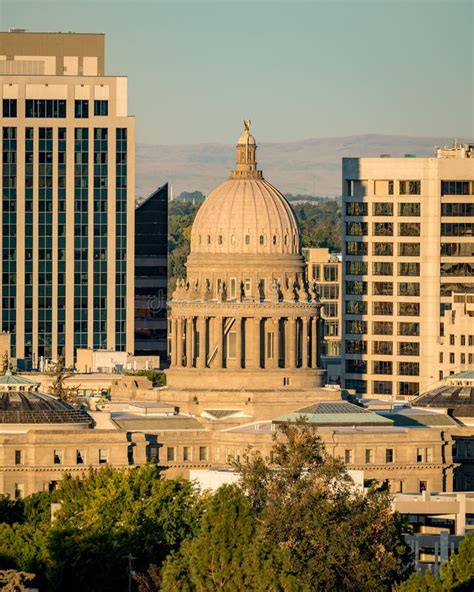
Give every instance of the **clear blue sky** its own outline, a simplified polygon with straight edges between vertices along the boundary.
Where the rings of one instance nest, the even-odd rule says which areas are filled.
[[[38,31],[106,32],[106,72],[129,76],[129,110],[137,116],[138,142],[156,143],[233,142],[243,117],[253,119],[257,140],[269,142],[370,133],[459,137],[474,137],[473,0],[333,0],[329,1],[275,0],[137,0],[122,2],[110,0],[0,0],[0,25],[3,31],[13,26]]]

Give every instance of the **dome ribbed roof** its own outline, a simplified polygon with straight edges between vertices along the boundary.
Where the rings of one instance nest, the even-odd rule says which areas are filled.
[[[237,146],[237,164],[229,179],[224,182],[211,192],[197,213],[191,233],[191,253],[212,254],[300,254],[300,237],[298,224],[294,212],[283,194],[264,179],[261,172],[257,170],[255,141],[246,124],[246,130],[239,138]]]
[[[50,424],[79,423],[92,424],[92,419],[86,412],[76,409],[64,402],[48,395],[41,394],[37,392],[28,392],[15,391],[11,392],[0,392],[0,424]]]

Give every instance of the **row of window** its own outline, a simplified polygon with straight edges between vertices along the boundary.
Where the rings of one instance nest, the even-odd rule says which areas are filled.
[[[368,342],[361,340],[345,340],[345,352],[348,354],[368,354]],[[394,345],[392,341],[372,341],[372,354],[377,355],[393,355]],[[398,354],[406,356],[419,356],[420,350],[420,344],[417,342],[398,342]]]
[[[348,334],[368,334],[368,322],[361,320],[346,320],[345,331]],[[376,335],[393,335],[394,325],[393,321],[372,321],[372,330],[371,334]],[[398,335],[403,336],[419,336],[420,332],[419,327],[421,326],[416,322],[398,322]]]
[[[346,202],[346,216],[368,216],[369,208],[368,210],[369,202]],[[402,202],[398,204],[398,216],[421,216],[421,204],[419,203]],[[391,202],[374,202],[372,205],[372,216],[394,216],[394,204]]]
[[[67,115],[67,101],[64,99],[27,99],[25,102],[25,116],[28,118],[65,118]],[[15,118],[18,116],[17,99],[3,99],[2,110],[3,117],[8,118]],[[89,100],[75,100],[74,105],[74,114],[76,118],[89,118]],[[94,116],[108,116],[108,100],[94,100]]]
[[[338,265],[334,264],[326,264],[322,265],[318,264],[313,264],[313,278],[315,281],[319,281],[323,280],[329,282],[338,282]],[[322,269],[322,275],[321,272],[321,267]]]
[[[292,243],[296,246],[297,242],[297,235],[293,235],[292,241],[288,235],[283,236],[283,243],[286,247]],[[201,235],[199,235],[198,239],[199,245],[204,243],[209,245],[212,244],[212,235],[206,235],[204,242]],[[258,244],[262,246],[267,244],[267,239],[266,235],[262,234],[258,236]],[[280,242],[280,238],[277,234],[271,236],[271,245],[278,245]],[[217,235],[217,245],[223,245],[225,241],[224,235]],[[245,235],[244,241],[246,245],[251,245],[252,240],[250,235]],[[236,239],[235,235],[230,235],[230,245],[236,245]]]
[[[368,243],[356,241],[346,241],[346,254],[350,256],[363,256],[368,255]],[[394,243],[388,242],[376,242],[372,244],[372,254],[379,256],[393,256],[394,252]],[[420,256],[420,243],[409,242],[411,243],[398,243],[398,256]]]
[[[346,261],[346,274],[351,275],[368,275],[368,262],[356,260],[357,261]],[[416,262],[402,262],[398,264],[398,276],[420,276],[420,263]],[[372,262],[372,275],[385,275],[389,276],[393,275],[393,262]]]
[[[64,460],[64,451],[59,449],[55,449],[52,454],[53,464],[63,464]],[[109,454],[107,449],[99,449],[98,452],[97,460],[99,464],[106,464],[108,461],[108,454]],[[76,449],[75,460],[78,465],[86,463],[86,452],[82,449]],[[24,455],[24,451],[20,449],[16,449],[14,454],[15,456],[15,465],[23,465],[25,461]]]
[[[466,353],[461,353],[459,356],[459,363],[462,365],[466,364],[466,360],[469,365],[472,365],[473,363],[474,358],[474,354],[470,353],[468,355],[466,359]],[[453,365],[454,364],[456,363],[456,356],[454,352],[450,352],[449,355],[449,364]],[[439,360],[441,364],[444,363],[444,357],[443,352],[440,352],[439,356]]]
[[[419,394],[419,382],[399,381],[397,391],[399,396],[404,397],[412,397]],[[357,379],[346,379],[344,381],[344,388],[352,390],[359,394],[366,394],[368,391],[368,385],[367,381],[359,378]],[[376,381],[372,384],[380,385],[380,388],[384,388],[384,392],[373,390],[378,394],[392,394],[392,381]]]
[[[346,222],[346,236],[369,236],[369,226],[368,222]],[[394,236],[394,224],[391,222],[374,222],[372,225],[372,236]],[[398,236],[420,236],[420,223],[398,223]]]
[[[368,304],[367,300],[346,300],[345,310],[347,314],[358,315],[366,315],[368,311]],[[420,303],[404,302],[398,302],[398,316],[420,316]],[[372,303],[372,311],[374,315],[393,315],[394,303],[390,301],[385,301],[379,302],[377,301]]]
[[[177,455],[177,451],[176,447],[172,446],[168,446],[166,449],[166,458],[167,462],[174,462],[178,460]],[[182,446],[182,461],[187,462],[191,462],[193,459],[193,448],[189,446]],[[208,460],[208,447],[204,446],[199,446],[199,461],[204,462]]]
[[[429,447],[427,448],[417,448],[416,453],[416,463],[433,462],[433,448]],[[366,448],[364,454],[365,464],[374,464],[376,458],[375,449],[371,448]],[[354,464],[354,449],[344,449],[344,462],[347,464]],[[394,448],[386,448],[384,457],[385,459],[385,463],[390,464],[395,462]]]
[[[398,182],[398,187],[399,195],[421,195],[421,180],[402,180]],[[358,180],[346,180],[346,195],[351,196],[357,196],[365,194],[366,181]],[[376,195],[394,195],[395,185],[395,180],[388,180],[386,181],[375,181],[375,191]]]
[[[367,295],[369,282],[365,281],[353,280],[349,280],[345,282],[346,291],[346,295]],[[412,282],[398,282],[398,296],[420,296],[420,284]],[[391,282],[372,282],[372,295],[389,296],[394,295],[394,284]],[[417,275],[415,274],[405,274],[408,275]]]
[[[368,360],[345,360],[345,369],[346,373],[355,374],[368,374]],[[392,361],[382,360],[377,360],[372,362],[372,374],[389,375],[393,374],[394,363]],[[419,362],[398,362],[398,375],[405,376],[419,376]]]

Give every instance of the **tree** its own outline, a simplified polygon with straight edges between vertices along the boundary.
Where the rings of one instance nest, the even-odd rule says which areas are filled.
[[[59,358],[54,364],[50,374],[53,378],[53,382],[49,388],[49,393],[61,400],[73,406],[77,404],[78,400],[78,386],[67,386],[66,382],[73,374],[65,369],[63,359]]]
[[[162,592],[190,592],[196,590],[203,592],[221,591],[232,592],[239,590],[268,592],[282,589],[279,583],[279,568],[280,560],[275,550],[261,538],[257,531],[257,524],[250,502],[236,485],[221,487],[210,500],[203,517],[200,528],[194,537],[183,542],[179,552],[171,555],[164,564],[161,588],[148,588],[148,590],[162,590]]]
[[[6,373],[10,368],[9,354],[8,351],[4,351],[1,362],[1,374],[5,376]]]
[[[440,568],[440,576],[436,577],[429,572],[412,574],[409,579],[401,584],[397,589],[401,592],[469,592],[474,589],[474,532],[469,532],[459,546],[458,552],[450,557],[449,561]]]
[[[25,586],[25,582],[33,580],[35,578],[34,574],[8,569],[10,570],[0,570],[0,584],[5,584],[1,589],[2,591],[7,592],[25,592],[29,589]]]
[[[374,488],[364,494],[356,490],[341,461],[329,455],[314,428],[301,420],[293,424],[283,424],[275,438],[275,443],[270,458],[263,458],[259,452],[248,453],[242,462],[234,463],[241,474],[241,484],[252,505],[265,540],[285,550],[287,559],[284,569],[289,580],[297,583],[297,590],[326,591],[390,591],[393,583],[405,577],[404,566],[409,564],[410,552],[402,537],[403,526],[398,516],[392,514],[390,497],[386,491]]]

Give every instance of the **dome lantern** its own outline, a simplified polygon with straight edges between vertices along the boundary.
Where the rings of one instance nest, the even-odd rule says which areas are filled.
[[[236,167],[231,173],[230,178],[233,179],[249,178],[258,179],[263,179],[262,172],[257,170],[256,153],[257,146],[254,137],[250,134],[251,120],[244,120],[244,131],[240,136],[237,143],[237,154]]]

